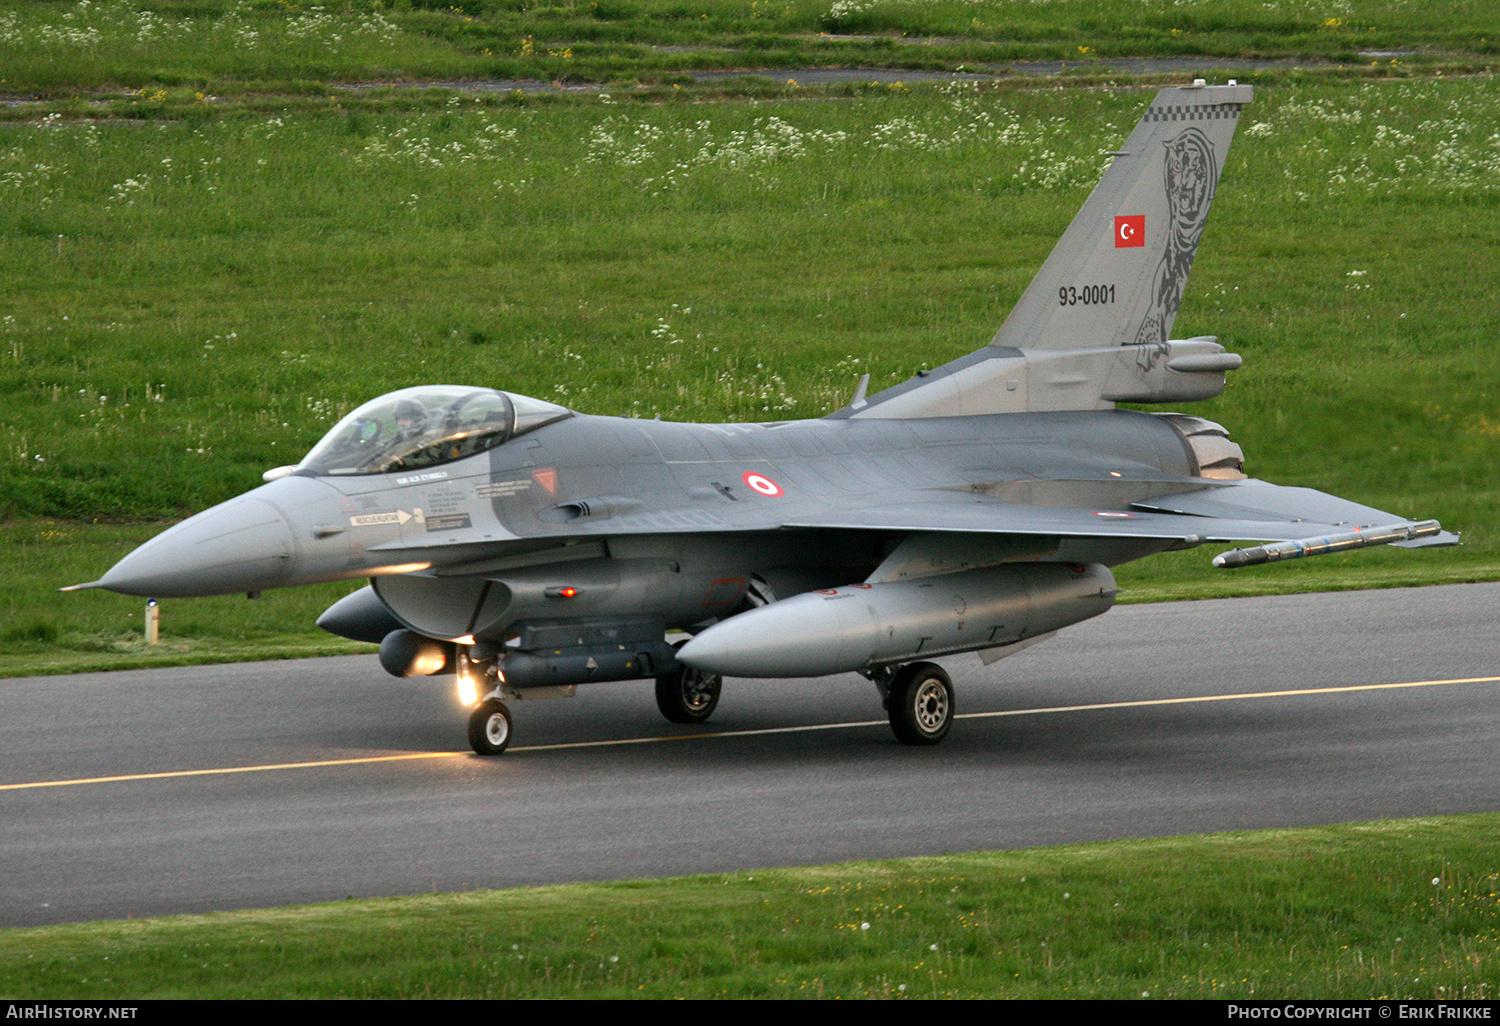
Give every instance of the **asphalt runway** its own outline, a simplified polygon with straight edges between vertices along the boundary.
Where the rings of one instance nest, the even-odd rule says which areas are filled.
[[[890,736],[874,687],[856,676],[794,681],[729,681],[713,721],[689,729],[662,720],[646,682],[592,685],[571,699],[515,704],[516,748],[494,760],[468,754],[450,678],[390,679],[371,656],[2,680],[0,694],[0,925],[24,925],[282,905],[359,897],[706,872],[1194,832],[1319,824],[1500,809],[1500,659],[1495,656],[1500,583],[1122,607],[987,668],[971,655],[942,660],[955,678],[960,720],[940,747],[907,749]]]

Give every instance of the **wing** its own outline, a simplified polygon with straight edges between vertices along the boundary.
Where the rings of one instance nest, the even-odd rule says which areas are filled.
[[[1252,479],[1213,490],[1167,496],[1132,505],[1145,512],[1213,519],[1224,523],[1239,522],[1255,529],[1247,533],[1231,534],[1213,533],[1213,540],[1275,540],[1399,524],[1415,527],[1418,522],[1308,488],[1278,486]],[[1406,547],[1442,546],[1459,544],[1458,534],[1442,531],[1430,536],[1394,543]]]
[[[1458,535],[1437,530],[1431,521],[1419,522],[1310,489],[1278,486],[1254,479],[1207,484],[1202,480],[1179,479],[1160,496],[1128,502],[1103,501],[1097,506],[1045,506],[1007,501],[989,494],[941,488],[890,494],[889,502],[874,494],[852,495],[849,501],[727,503],[713,513],[689,507],[601,518],[585,517],[569,525],[572,538],[668,534],[732,534],[786,530],[829,530],[963,535],[988,538],[1133,539],[1186,543],[1278,542],[1300,547],[1272,559],[1385,543],[1416,547],[1459,544]],[[492,571],[495,560],[482,558],[478,563],[459,562],[442,571],[443,576]],[[535,553],[515,556],[519,562],[535,561]],[[1321,543],[1342,538],[1346,541],[1329,546]]]
[[[1193,544],[1208,541],[1297,541],[1302,544],[1355,534],[1355,541],[1333,547],[1352,547],[1388,541],[1406,547],[1458,544],[1458,535],[1430,528],[1430,522],[1418,522],[1307,487],[1283,487],[1256,480],[1247,480],[1135,502],[1124,508],[1060,508],[1018,504],[989,496],[931,492],[917,499],[827,511],[815,517],[783,521],[787,528],[854,528],[982,534],[1046,535],[1064,538],[1156,538]],[[1301,549],[1288,555],[1314,555]]]
[[[1222,542],[1294,540],[1399,524],[1417,528],[1418,522],[1307,488],[1283,487],[1252,479],[1131,503],[1127,509],[1052,508],[1015,504],[981,494],[928,492],[918,499],[825,511],[814,518],[785,520],[780,526],[790,528],[830,528],[929,531],[1081,537],[1108,537]],[[1423,546],[1458,544],[1458,535],[1446,532],[1404,543]]]

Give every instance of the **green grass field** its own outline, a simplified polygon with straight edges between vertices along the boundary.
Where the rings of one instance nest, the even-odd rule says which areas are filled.
[[[931,998],[1492,999],[1500,982],[1500,875],[1494,840],[1500,817],[1483,815],[1087,845],[627,882],[344,902],[322,906],[3,931],[0,935],[0,996],[7,999],[174,998]]]
[[[130,3],[8,3],[0,7],[0,89],[65,95],[75,90],[182,88],[212,94],[283,90],[342,80],[403,81],[475,77],[607,82],[664,81],[686,70],[851,66],[950,69],[1014,60],[1092,60],[1121,56],[1202,56],[1313,59],[1357,66],[1475,69],[1494,65],[1500,12],[1482,0],[1055,0],[567,0],[445,0],[303,4],[280,0],[160,0]]]
[[[456,94],[356,111],[233,112],[151,120],[81,120],[57,114],[0,128],[0,513],[15,569],[0,585],[8,672],[126,664],[167,654],[136,652],[141,603],[116,596],[56,595],[56,586],[96,578],[149,528],[254,487],[263,469],[296,460],[344,411],[388,389],[438,380],[499,386],[598,413],[704,420],[814,417],[844,404],[863,371],[882,387],[984,344],[1150,98],[1149,88],[942,87],[858,89],[748,101],[691,97],[643,103],[606,94],[551,103]],[[1204,550],[1139,563],[1121,573],[1128,595],[1155,598],[1492,579],[1500,575],[1494,523],[1500,365],[1493,357],[1500,312],[1492,294],[1500,191],[1500,91],[1491,78],[1308,83],[1263,89],[1243,123],[1175,332],[1218,334],[1247,360],[1224,395],[1194,410],[1229,425],[1257,477],[1324,490],[1464,531],[1459,550],[1370,552],[1243,571],[1210,571]],[[172,603],[164,635],[185,648],[168,659],[226,657],[290,631],[289,652],[320,651],[309,623],[338,589],[251,602]]]

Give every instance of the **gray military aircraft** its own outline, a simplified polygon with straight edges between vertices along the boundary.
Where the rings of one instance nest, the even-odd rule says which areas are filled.
[[[877,684],[897,739],[916,746],[940,742],[954,718],[954,689],[935,657],[975,651],[988,663],[1111,608],[1117,591],[1110,567],[1160,552],[1240,539],[1267,543],[1218,555],[1214,565],[1232,567],[1377,544],[1456,544],[1434,521],[1415,522],[1308,489],[1279,487],[1245,477],[1242,453],[1222,425],[1190,415],[1116,410],[1116,402],[1178,404],[1217,396],[1242,360],[1209,337],[1168,337],[1249,86],[1200,83],[1161,90],[994,339],[979,350],[871,397],[864,377],[848,406],[820,419],[756,424],[689,424],[594,416],[489,387],[420,386],[373,399],[341,420],[298,464],[266,472],[263,486],[184,521],[129,554],[97,581],[77,586],[159,598],[224,594],[364,577],[371,583],[331,606],[317,622],[336,635],[380,644],[380,663],[395,676],[456,673],[475,751],[499,755],[513,736],[507,701],[569,695],[583,682],[654,678],[659,709],[674,723],[703,722],[716,708],[723,676],[776,677],[858,672]],[[692,636],[672,646],[672,629]]]

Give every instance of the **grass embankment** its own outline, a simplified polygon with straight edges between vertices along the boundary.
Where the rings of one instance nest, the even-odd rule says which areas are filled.
[[[1490,999],[1500,983],[1500,873],[1494,841],[1500,815],[1479,815],[1089,845],[641,881],[344,902],[328,906],[0,931],[0,995],[6,998],[557,997],[954,997]]]
[[[1318,59],[1362,66],[1468,69],[1491,66],[1500,50],[1500,22],[1492,5],[1463,0],[1344,0],[1335,7],[1284,0],[1196,0],[1192,4],[1120,0],[922,0],[647,0],[581,0],[522,4],[507,0],[418,0],[414,3],[352,0],[326,6],[222,0],[159,0],[138,3],[6,4],[0,8],[0,90],[65,95],[77,90],[177,88],[209,94],[299,90],[334,81],[488,78],[630,83],[671,81],[684,71],[828,66],[951,69],[1020,60],[1094,61],[1104,57],[1192,56]]]
[[[295,461],[344,411],[386,390],[437,380],[496,385],[591,412],[713,421],[816,416],[842,405],[866,370],[876,390],[987,341],[1073,214],[1150,94],[1134,90],[1048,91],[968,86],[895,90],[813,101],[634,104],[606,96],[532,106],[453,94],[439,111],[213,116],[149,125],[49,120],[0,128],[0,509],[11,559],[0,592],[2,664],[11,672],[129,662],[140,600],[53,592],[58,585],[93,579],[150,530],[142,525],[206,507],[256,485],[264,468]],[[1229,425],[1256,477],[1323,489],[1405,515],[1437,517],[1466,536],[1459,550],[1365,552],[1243,571],[1211,572],[1203,550],[1145,561],[1121,572],[1126,589],[1155,598],[1500,578],[1496,520],[1500,313],[1486,269],[1498,259],[1500,85],[1481,80],[1322,84],[1262,91],[1244,119],[1174,334],[1214,333],[1247,359],[1223,396],[1192,410]],[[163,636],[204,656],[309,626],[337,588],[214,603],[170,603]]]
[[[232,596],[164,603],[160,609],[160,643],[149,647],[144,640],[145,600],[95,591],[59,595],[58,586],[96,579],[100,571],[165,527],[161,524],[120,525],[31,519],[0,524],[0,549],[6,553],[7,572],[0,580],[0,677],[373,652],[374,647],[344,640],[315,627],[318,613],[365,581],[268,592],[258,601]]]

